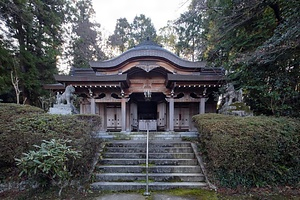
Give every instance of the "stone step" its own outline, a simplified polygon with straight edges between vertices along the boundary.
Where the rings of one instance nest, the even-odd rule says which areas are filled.
[[[159,147],[153,148],[155,147],[151,146],[149,148],[149,153],[192,153],[193,151],[194,150],[190,147]],[[108,153],[146,153],[146,147],[106,147],[105,150]]]
[[[198,163],[196,159],[149,159],[149,164],[156,165],[197,165]],[[102,159],[99,163],[103,165],[139,165],[144,164],[146,163],[145,159],[117,159],[113,158],[115,159]]]
[[[151,182],[201,182],[205,180],[205,179],[204,175],[199,173],[149,173],[148,175],[150,183]],[[144,173],[103,173],[101,174],[95,174],[95,181],[104,182],[117,182],[115,181],[124,182],[130,182],[137,181],[141,182],[146,180],[146,174]]]
[[[149,159],[194,159],[195,157],[194,153],[149,153]],[[146,154],[144,153],[106,153],[102,156],[105,158],[123,158],[134,159],[132,158],[139,159],[146,158]]]
[[[158,135],[199,135],[199,133],[197,132],[192,132],[194,131],[188,132],[190,131],[182,132],[168,132],[150,131],[149,134],[149,136]],[[117,135],[119,136],[122,135],[142,135],[146,136],[147,134],[147,132],[139,131],[141,132],[128,132],[124,133],[116,132],[98,132],[97,134],[98,136],[107,135],[115,135],[113,136]]]
[[[145,166],[133,165],[103,165],[101,166],[97,165],[95,170],[98,172],[103,173],[144,173],[146,172],[146,168]],[[150,173],[201,173],[201,168],[198,166],[179,166],[162,165],[158,166],[149,166],[148,171]]]
[[[145,189],[146,187],[146,183],[134,182],[96,182],[91,184],[91,189],[93,190],[108,191],[121,191],[138,190]],[[189,188],[197,188],[206,187],[207,185],[206,183],[202,182],[152,182],[150,183],[149,184],[149,190],[165,190],[177,188],[182,188],[180,189]]]
[[[167,139],[171,140],[176,139],[180,139],[181,137],[181,135],[177,134],[161,134],[163,135],[157,134],[152,134],[154,135],[149,135],[149,139],[151,140],[152,139]],[[132,139],[137,138],[144,139],[142,138],[146,139],[147,136],[145,135],[139,134],[137,135],[129,135]]]
[[[148,170],[149,186],[149,190],[164,190],[176,188],[198,188],[207,186],[205,178],[199,165],[190,142],[182,142],[181,138],[170,136],[173,138],[167,141],[165,139],[171,134],[153,134],[156,138],[160,138],[161,135],[164,139],[150,140],[149,145],[149,165]],[[91,184],[91,189],[105,191],[128,191],[146,189],[146,168],[145,164],[146,152],[146,139],[137,140],[130,136],[132,140],[114,140],[106,144],[106,146],[102,154],[102,159],[95,167],[94,174],[95,182]],[[141,134],[135,134],[134,138],[143,137]]]
[[[153,135],[149,136],[149,140],[159,141],[160,140],[178,140],[183,138],[187,138],[196,139],[198,138],[198,135],[184,134],[178,134],[174,135],[173,133],[173,135],[169,134],[170,135]],[[127,139],[131,138],[129,139],[133,140],[146,140],[146,135],[130,135],[127,137],[123,137]]]
[[[166,147],[191,147],[191,146],[190,142],[183,142],[179,140],[175,141],[169,142],[156,142],[150,141],[149,144],[149,148]],[[112,141],[114,142],[107,143],[106,147],[142,147],[146,148],[146,141],[139,142],[135,141]]]
[[[146,140],[146,137],[147,133],[145,132],[131,132],[127,133],[113,132],[100,132],[94,137],[100,138],[106,141],[117,140],[136,140],[134,141]],[[149,138],[150,140],[159,141],[166,140],[170,141],[175,140],[180,140],[183,138],[198,138],[198,133],[196,132],[171,132],[173,133],[167,132],[149,132]]]

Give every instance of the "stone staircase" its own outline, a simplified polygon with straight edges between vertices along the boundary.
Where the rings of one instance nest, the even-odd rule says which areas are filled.
[[[132,132],[128,133],[114,132],[99,132],[95,137],[100,138],[105,141],[116,140],[146,140],[146,132]],[[184,138],[195,139],[199,138],[198,137],[198,132],[150,132],[149,135],[149,139],[152,140],[180,140]]]
[[[151,140],[149,143],[149,166],[148,170],[149,176],[149,190],[163,190],[175,188],[198,188],[207,186],[202,170],[199,164],[199,157],[196,156],[195,151],[195,147],[192,143],[179,140]],[[108,142],[107,142],[102,154],[101,158],[95,167],[94,176],[94,181],[90,187],[94,190],[124,191],[146,189],[146,168],[145,164],[146,152],[146,144],[145,140],[113,140]]]

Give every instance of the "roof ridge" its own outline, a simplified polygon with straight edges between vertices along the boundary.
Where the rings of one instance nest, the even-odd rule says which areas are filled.
[[[150,39],[149,38],[148,36],[147,39],[143,41],[137,45],[132,48],[138,48],[144,46],[154,46],[159,48],[163,48],[161,47],[163,46]]]

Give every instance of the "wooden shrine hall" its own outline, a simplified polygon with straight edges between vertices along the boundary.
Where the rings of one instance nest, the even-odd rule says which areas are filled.
[[[70,75],[55,75],[55,80],[65,86],[72,85],[75,89],[75,93],[81,98],[80,105],[80,114],[96,114],[102,116],[102,131],[120,131],[124,132],[141,131],[146,129],[146,120],[148,121],[150,130],[165,131],[196,131],[192,121],[192,116],[197,114],[210,113],[216,112],[217,100],[214,94],[223,85],[224,73],[221,68],[216,68],[206,67],[206,62],[192,62],[182,59],[153,42],[148,40],[123,53],[117,57],[109,60],[101,61],[90,61],[90,69],[75,68],[71,69]]]

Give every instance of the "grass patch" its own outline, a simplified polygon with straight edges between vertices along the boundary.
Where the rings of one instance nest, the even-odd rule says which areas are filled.
[[[177,196],[194,199],[197,200],[218,200],[218,196],[216,192],[214,191],[202,189],[171,189],[173,190],[169,190],[162,192],[165,194]],[[161,193],[158,191],[156,191],[156,193]]]

